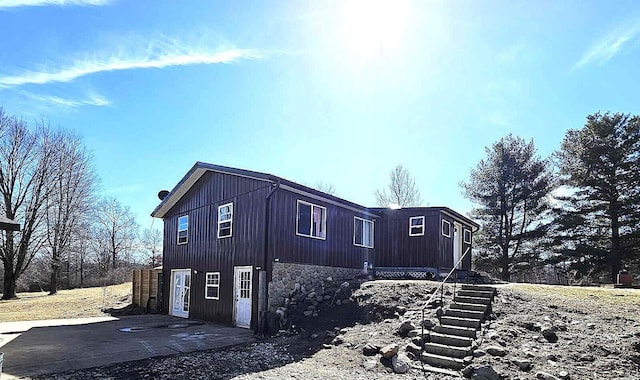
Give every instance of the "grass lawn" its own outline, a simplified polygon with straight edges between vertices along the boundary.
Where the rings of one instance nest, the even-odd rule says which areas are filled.
[[[108,315],[101,311],[107,308],[118,308],[123,307],[131,303],[132,284],[129,282],[124,284],[102,287],[67,290],[60,290],[56,295],[50,296],[45,292],[18,293],[18,299],[12,300],[0,300],[0,322],[7,322],[33,320],[74,318],[103,316]]]

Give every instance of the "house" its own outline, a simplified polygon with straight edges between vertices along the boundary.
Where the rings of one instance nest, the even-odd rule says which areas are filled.
[[[462,236],[456,245],[471,248],[471,236],[463,236],[475,223],[446,208],[419,208],[392,210],[368,208],[270,174],[197,162],[170,193],[163,192],[161,202],[152,213],[153,217],[162,218],[164,222],[162,306],[171,315],[210,321],[258,330],[267,312],[275,310],[296,286],[316,287],[330,277],[334,280],[351,279],[369,271],[377,265],[378,255],[384,266],[418,266],[432,268],[453,267],[453,256],[446,253],[447,248],[456,246],[453,241],[430,236],[441,231],[432,227],[441,223],[438,217],[449,222],[449,237]],[[460,267],[468,270],[471,262],[465,260]],[[459,226],[461,236],[453,232]]]

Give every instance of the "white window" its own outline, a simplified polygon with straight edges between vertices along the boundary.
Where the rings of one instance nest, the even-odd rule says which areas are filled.
[[[472,235],[471,230],[467,229],[464,229],[463,231],[464,243],[469,244],[471,244],[472,239]]]
[[[373,248],[374,232],[374,222],[369,220],[363,219],[358,217],[354,217],[354,245],[359,246],[370,248]]]
[[[228,203],[218,207],[218,238],[224,238],[232,236],[233,208],[233,203]]]
[[[188,239],[188,229],[189,219],[188,215],[186,215],[178,218],[178,230],[177,243],[180,244],[186,244]]]
[[[410,217],[409,220],[409,236],[423,236],[425,231],[425,217],[423,216],[418,216],[414,217]]]
[[[220,272],[206,272],[205,294],[205,298],[208,299],[218,300],[219,298],[220,274]]]
[[[446,237],[451,237],[451,223],[448,221],[444,219],[442,219],[442,223],[441,230],[442,235]]]
[[[321,239],[326,239],[326,208],[321,206],[315,205],[304,201],[298,200],[297,203],[297,214],[296,233],[297,235]]]

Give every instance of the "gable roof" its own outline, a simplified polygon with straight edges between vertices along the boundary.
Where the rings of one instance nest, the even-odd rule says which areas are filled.
[[[229,167],[200,162],[196,162],[192,168],[187,173],[160,203],[151,214],[152,217],[163,218],[180,200],[202,176],[209,171],[233,175],[278,184],[282,189],[290,191],[312,198],[369,215],[374,218],[378,217],[377,213],[371,212],[369,208],[317,190],[271,174]]]

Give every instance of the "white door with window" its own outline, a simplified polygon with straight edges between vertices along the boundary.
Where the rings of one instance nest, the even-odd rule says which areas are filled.
[[[190,287],[191,279],[191,269],[180,269],[178,270],[172,270],[171,285],[171,297],[170,314],[178,317],[189,318]]]
[[[462,254],[462,226],[460,223],[454,222],[453,245],[453,266],[457,263],[460,258]],[[462,268],[462,262],[455,268],[460,269]]]
[[[241,267],[234,267],[234,308],[235,324],[237,327],[250,328],[252,309],[252,266],[243,266]]]

